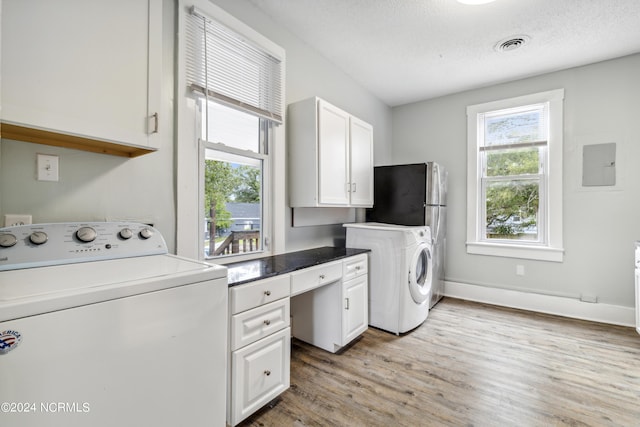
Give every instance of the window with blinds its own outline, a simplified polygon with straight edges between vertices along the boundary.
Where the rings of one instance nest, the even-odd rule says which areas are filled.
[[[283,111],[283,64],[281,60],[267,51],[221,23],[207,16],[193,6],[187,18],[186,32],[187,82],[189,89],[202,96],[266,119],[276,123],[282,123]]]
[[[283,122],[284,53],[270,53],[271,43],[251,30],[240,34],[231,27],[192,6],[185,16],[185,74],[188,93],[196,97],[197,112],[194,121],[200,129],[200,168],[201,172],[200,197],[203,206],[199,218],[203,242],[203,258],[238,256],[251,257],[271,250],[269,237],[272,225],[273,207],[271,189],[273,181],[270,152],[275,127]]]

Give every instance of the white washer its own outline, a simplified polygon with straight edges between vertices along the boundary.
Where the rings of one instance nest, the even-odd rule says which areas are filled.
[[[68,223],[20,226],[0,229],[0,398],[3,404],[0,424],[26,427],[50,425],[80,426],[147,425],[160,426],[191,425],[224,425],[226,407],[227,289],[226,268],[170,255],[161,234],[154,228],[134,223]]]
[[[397,334],[408,332],[423,323],[427,319],[432,286],[432,238],[429,226],[406,226],[377,223],[355,223],[343,225],[347,229],[346,247],[370,249],[369,286],[369,325]]]

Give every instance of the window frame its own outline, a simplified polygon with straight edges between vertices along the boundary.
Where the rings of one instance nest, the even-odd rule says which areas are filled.
[[[537,181],[539,199],[537,225],[537,236],[536,240],[517,239],[518,244],[539,246],[546,243],[547,239],[546,229],[547,225],[546,205],[547,189],[548,141],[548,117],[549,106],[546,102],[477,114],[478,128],[478,144],[480,199],[480,216],[478,222],[478,241],[492,243],[503,243],[512,244],[514,240],[487,237],[487,220],[486,199],[487,189],[490,183],[505,183],[532,180]],[[485,133],[488,121],[497,116],[511,116],[536,110],[541,113],[544,130],[544,140],[538,138],[534,141],[517,142],[505,144],[486,145]],[[496,151],[513,151],[535,148],[538,152],[538,164],[537,173],[529,173],[504,176],[494,176],[488,174],[489,153]]]
[[[190,13],[190,8],[194,6],[252,42],[268,51],[283,63],[282,81],[282,99],[285,99],[284,87],[286,66],[285,59],[285,50],[221,8],[207,0],[179,0],[176,38],[177,60],[175,79],[176,101],[176,174],[175,178],[176,198],[175,216],[176,230],[176,254],[187,258],[204,260],[204,230],[203,217],[204,203],[200,177],[204,175],[204,149],[200,141],[201,137],[199,102],[187,85],[188,79],[186,73],[187,41],[184,36],[186,29],[186,15]],[[269,162],[268,207],[265,211],[263,218],[270,228],[270,235],[266,236],[268,248],[260,252],[254,252],[244,255],[215,258],[216,263],[221,264],[257,258],[285,252],[286,212],[285,189],[285,134],[286,124],[284,119],[281,125],[271,127],[271,138],[269,144]]]
[[[559,262],[563,262],[562,203],[563,111],[564,88],[474,105],[467,106],[467,237],[466,246],[468,254],[474,254]],[[531,106],[538,104],[546,104],[548,125],[548,132],[545,159],[541,159],[543,166],[540,188],[539,222],[542,226],[540,231],[539,241],[496,239],[486,239],[484,235],[486,224],[482,224],[486,216],[482,190],[483,180],[483,156],[480,150],[484,140],[484,129],[479,116],[499,111]]]
[[[199,233],[200,245],[203,249],[203,259],[217,262],[234,261],[265,255],[271,253],[271,243],[272,222],[271,217],[273,197],[271,195],[272,183],[272,163],[270,153],[275,125],[261,118],[259,128],[260,139],[259,143],[260,153],[252,150],[245,150],[233,147],[220,143],[211,142],[200,138],[199,177],[199,203],[200,208]],[[205,227],[204,225],[206,217],[204,210],[205,165],[207,149],[220,152],[262,161],[261,192],[261,249],[247,253],[218,256],[204,256]],[[202,104],[208,102],[218,102],[214,100],[203,99],[200,108],[202,108]]]

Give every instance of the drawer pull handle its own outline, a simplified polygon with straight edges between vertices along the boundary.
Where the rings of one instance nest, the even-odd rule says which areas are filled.
[[[271,371],[269,370],[265,370],[264,373],[266,376],[270,376],[271,375]]]
[[[326,275],[322,274],[319,276],[320,280],[324,280],[325,278],[325,276]]]
[[[357,271],[361,269],[361,267],[360,266],[356,266],[355,268]]]
[[[271,295],[271,292],[268,290],[267,289],[264,293],[264,295],[269,296]]]
[[[269,319],[265,319],[267,320],[264,320],[264,324],[266,325],[270,325],[271,321]]]

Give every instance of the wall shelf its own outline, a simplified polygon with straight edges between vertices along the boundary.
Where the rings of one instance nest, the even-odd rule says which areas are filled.
[[[7,123],[1,123],[0,132],[1,138],[60,147],[118,156],[131,158],[136,157],[154,152],[156,149],[144,147],[125,145],[110,141],[93,139],[79,136],[20,126]]]

